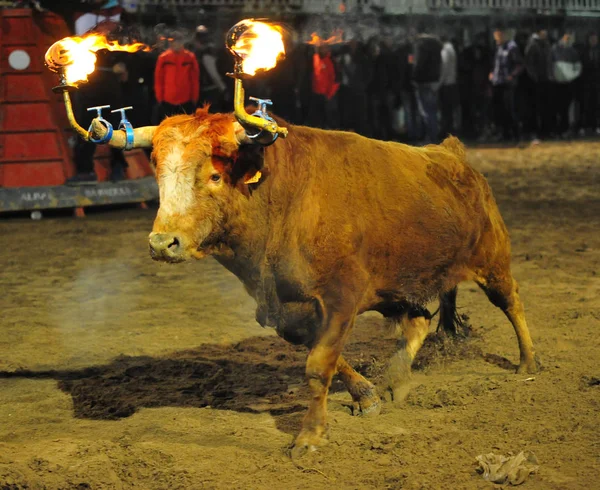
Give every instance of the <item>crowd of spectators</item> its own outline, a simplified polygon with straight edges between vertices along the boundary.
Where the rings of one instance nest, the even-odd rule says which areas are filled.
[[[274,100],[273,112],[291,123],[333,129],[349,130],[373,138],[401,141],[418,145],[440,141],[450,133],[470,142],[537,143],[544,140],[600,135],[600,49],[597,32],[565,30],[552,38],[544,28],[529,32],[501,27],[479,31],[468,43],[448,30],[439,34],[426,29],[409,27],[400,34],[386,31],[365,40],[358,35],[332,42],[320,41],[313,36],[311,44],[298,35],[290,37],[286,47],[286,58],[270,71],[245,82],[246,94]],[[233,83],[227,73],[232,71],[233,57],[224,48],[224,32],[202,25],[192,32],[162,25],[155,27],[154,50],[134,54],[99,53],[97,68],[86,87],[76,93],[82,121],[91,117],[84,109],[94,105],[135,106],[130,118],[134,126],[160,123],[164,117],[179,113],[192,113],[194,109],[208,102],[213,112],[232,111]],[[76,149],[78,167],[90,175],[75,176],[75,182],[94,179],[91,169],[94,150],[89,143],[79,143]],[[112,10],[104,18],[95,13],[89,21],[119,21]],[[115,156],[113,173],[118,181],[123,160]],[[84,25],[80,17],[74,25]]]
[[[480,32],[468,46],[449,36],[408,29],[405,35],[396,38],[385,34],[364,40],[355,37],[344,42],[311,44],[291,41],[287,48],[287,57],[274,69],[247,82],[247,93],[274,100],[273,111],[290,122],[332,129],[351,130],[369,137],[419,144],[437,142],[451,133],[470,141],[517,143],[600,134],[600,47],[596,32],[576,33],[564,31],[558,39],[550,39],[547,30],[515,35],[510,29],[498,28],[490,32]],[[163,46],[149,54],[136,69],[146,71],[138,78],[146,81],[148,102],[154,109],[149,121],[156,125],[165,115],[192,111],[194,107],[209,101],[213,111],[232,111],[232,80],[225,75],[232,70],[232,56],[223,48],[222,35],[200,26],[195,35],[186,37],[176,30],[162,37]]]

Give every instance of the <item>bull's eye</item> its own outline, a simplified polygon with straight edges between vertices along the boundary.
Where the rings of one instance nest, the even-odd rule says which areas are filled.
[[[221,175],[217,173],[213,174],[212,174],[210,178],[212,182],[219,182],[221,179]]]

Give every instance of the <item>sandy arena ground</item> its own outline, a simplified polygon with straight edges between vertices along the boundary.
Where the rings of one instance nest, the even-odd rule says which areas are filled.
[[[15,218],[0,220],[0,489],[322,489],[497,489],[475,472],[477,454],[534,451],[541,467],[523,486],[534,489],[600,489],[600,143],[564,143],[521,149],[471,149],[470,162],[488,177],[512,236],[514,273],[520,285],[532,336],[544,369],[533,377],[513,373],[519,355],[512,326],[474,284],[462,284],[459,293],[460,312],[469,316],[474,338],[451,349],[450,356],[431,346],[421,358],[406,401],[398,408],[386,403],[381,415],[372,419],[351,416],[349,396],[336,381],[329,402],[330,444],[296,464],[287,455],[308,400],[302,377],[305,352],[289,346],[254,322],[254,305],[236,278],[211,259],[173,266],[152,262],[146,248],[155,210],[103,211],[80,221],[66,216],[38,221]],[[347,351],[349,361],[377,382],[395,343],[385,339],[379,314],[361,316]]]

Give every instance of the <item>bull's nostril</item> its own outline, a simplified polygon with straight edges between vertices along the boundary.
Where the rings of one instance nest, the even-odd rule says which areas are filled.
[[[176,250],[179,247],[180,243],[178,238],[177,237],[173,237],[171,242],[168,246],[168,248],[172,251]]]

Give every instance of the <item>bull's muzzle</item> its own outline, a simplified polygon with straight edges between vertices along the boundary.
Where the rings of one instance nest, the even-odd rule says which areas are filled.
[[[151,257],[155,260],[170,262],[180,262],[185,260],[184,254],[185,250],[181,238],[175,234],[171,233],[151,233],[149,237],[149,248]]]

